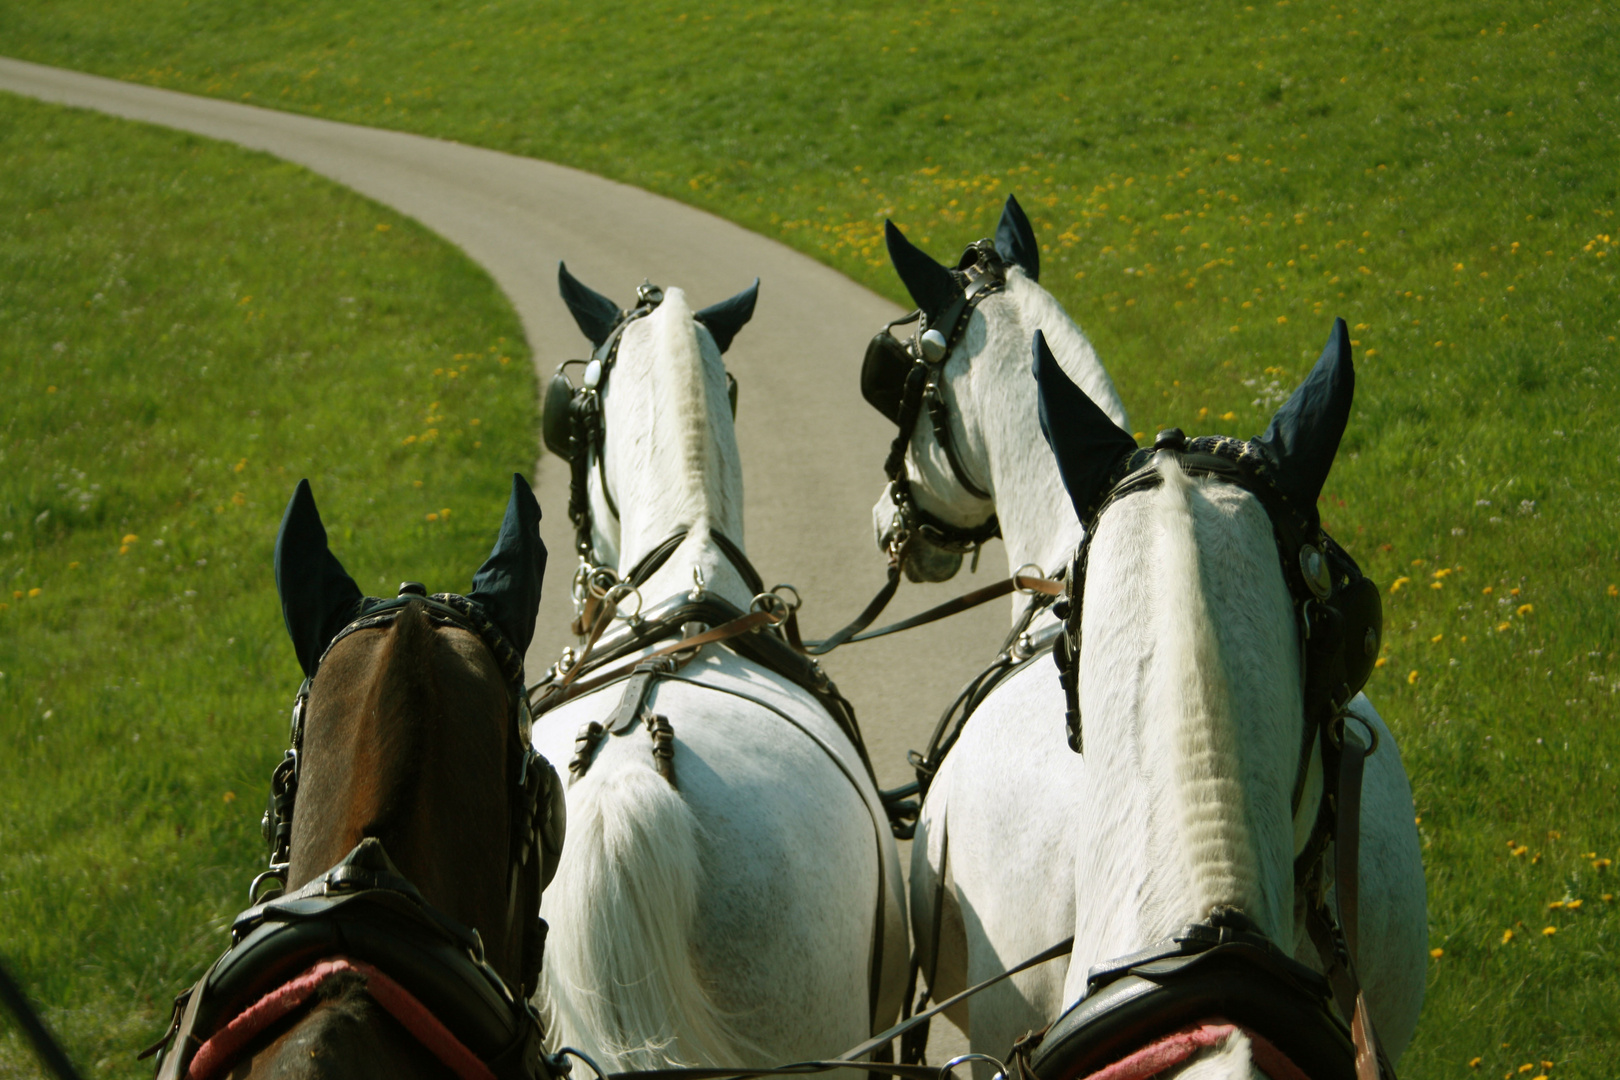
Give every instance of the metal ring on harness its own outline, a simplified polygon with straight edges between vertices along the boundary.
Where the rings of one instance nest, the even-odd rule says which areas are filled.
[[[605,606],[610,606],[614,611],[614,618],[633,623],[640,618],[643,607],[643,598],[638,588],[628,583],[621,582],[609,589],[601,598]],[[627,615],[619,611],[619,605],[632,595],[635,599],[635,610]]]
[[[774,591],[767,591],[755,595],[750,602],[750,611],[762,612],[770,618],[772,626],[780,626],[794,612],[794,605]]]
[[[938,1074],[941,1080],[945,1080],[954,1076],[954,1068],[961,1064],[977,1061],[982,1061],[994,1065],[997,1070],[994,1078],[1006,1078],[1008,1074],[1007,1066],[997,1058],[983,1053],[967,1053],[953,1057],[939,1067]]]
[[[1043,595],[1036,590],[1017,584],[1018,578],[1046,579],[1045,570],[1035,563],[1025,563],[1015,570],[1012,576],[1014,580],[1014,588],[1017,593],[1030,596]]]

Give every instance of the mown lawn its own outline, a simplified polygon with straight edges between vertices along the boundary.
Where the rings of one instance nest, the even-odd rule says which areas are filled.
[[[0,96],[0,372],[7,404],[0,417],[0,951],[92,1075],[145,1076],[132,1053],[160,1033],[171,996],[223,947],[223,931],[265,855],[258,827],[269,771],[279,758],[299,672],[281,623],[270,567],[275,530],[296,479],[310,476],[338,554],[364,589],[389,596],[404,577],[462,590],[494,541],[513,471],[527,471],[534,457],[533,378],[516,317],[480,269],[418,226],[290,165],[200,139]],[[32,1075],[33,1059],[8,1020],[0,1025],[0,1076]]]
[[[1620,378],[1616,145],[1620,147],[1620,19],[1605,5],[1440,1],[1424,5],[1319,2],[1058,4],[684,5],[664,0],[586,5],[355,0],[342,6],[160,0],[112,8],[81,0],[0,9],[0,49],[26,58],[222,97],[452,138],[569,163],[679,197],[777,237],[900,299],[880,243],[886,215],[943,259],[991,229],[1006,191],[1022,199],[1043,242],[1043,280],[1086,327],[1117,380],[1137,426],[1252,434],[1316,355],[1334,314],[1352,325],[1360,376],[1356,414],[1326,496],[1329,525],[1385,586],[1389,653],[1369,688],[1400,738],[1416,791],[1429,871],[1433,971],[1425,1015],[1403,1076],[1610,1077],[1620,1046],[1620,926],[1614,906],[1620,716]]]

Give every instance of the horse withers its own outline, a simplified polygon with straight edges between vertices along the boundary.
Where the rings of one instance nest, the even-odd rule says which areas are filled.
[[[405,582],[394,599],[365,597],[331,552],[307,480],[299,484],[287,508],[275,549],[275,573],[285,619],[305,679],[294,705],[291,747],[275,775],[264,829],[272,846],[271,869],[256,882],[275,885],[233,921],[231,947],[180,1000],[159,1062],[159,1077],[473,1077],[529,1080],[548,1075],[538,1017],[525,998],[538,983],[546,927],[537,918],[542,890],[560,855],[565,815],[555,772],[531,747],[521,656],[533,632],[546,556],[538,534],[539,508],[527,484],[514,475],[511,499],[497,541],[464,597]]]
[[[1059,365],[1113,424],[1126,429],[1126,412],[1086,335],[1039,284],[1034,231],[1011,197],[994,239],[972,245],[955,267],[941,266],[889,225],[890,258],[919,308],[910,346],[898,351],[875,339],[862,380],[868,400],[902,425],[888,485],[873,511],[878,543],[915,578],[943,580],[989,535],[1003,536],[1009,567],[1061,573],[1085,534],[1040,431],[1036,383],[1029,370],[1029,340],[1040,330]],[[1120,776],[1099,772],[1066,741],[1064,696],[1050,659],[1061,625],[1042,598],[1016,596],[1010,633],[995,662],[967,697],[970,718],[948,717],[933,745],[919,757],[919,777],[926,791],[912,851],[911,907],[919,956],[937,1001],[1073,934],[1095,883],[1078,876],[1082,851],[1106,851],[1116,838],[1094,824],[1096,803],[1114,796]],[[1367,950],[1359,968],[1367,1001],[1387,1052],[1397,1058],[1415,1024],[1423,992],[1424,899],[1420,857],[1408,782],[1393,738],[1364,695],[1351,706],[1377,732],[1378,750],[1367,760],[1361,849],[1362,921]],[[1050,1024],[1083,989],[1087,959],[1021,973],[947,1014],[970,1036],[974,1050],[1001,1056],[1019,1036]],[[1314,955],[1301,923],[1295,948],[1301,959]]]

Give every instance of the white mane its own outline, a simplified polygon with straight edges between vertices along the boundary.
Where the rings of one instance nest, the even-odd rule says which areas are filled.
[[[689,531],[687,544],[643,590],[648,600],[692,585],[692,565],[700,565],[714,590],[746,605],[747,595],[737,596],[740,585],[725,560],[703,555],[712,529],[743,545],[742,470],[729,410],[723,360],[709,332],[696,323],[683,290],[670,287],[658,309],[626,330],[605,396],[605,422],[608,435],[604,470],[621,518],[616,536],[605,534],[602,550],[617,552],[620,573],[627,573],[647,552],[681,528]],[[592,483],[593,514],[600,530],[611,518],[598,487]]]

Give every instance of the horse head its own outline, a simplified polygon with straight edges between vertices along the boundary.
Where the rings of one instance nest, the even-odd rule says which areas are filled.
[[[560,294],[595,351],[585,370],[582,390],[554,381],[556,400],[570,404],[582,424],[576,439],[546,437],[548,444],[574,461],[577,492],[571,511],[579,527],[578,553],[594,566],[607,566],[627,580],[647,556],[676,535],[689,536],[700,547],[714,531],[740,544],[742,531],[742,478],[734,424],[738,387],[721,357],[754,312],[759,283],[722,302],[694,312],[682,290],[643,284],[632,307],[622,310],[559,267]],[[694,553],[689,558],[663,559],[684,587],[729,576],[728,562]],[[565,408],[548,404],[548,415],[564,416]],[[548,429],[555,430],[561,422],[548,418]]]
[[[302,1076],[317,1047],[357,1067],[397,1066],[413,1076],[423,1049],[391,1019],[400,989],[437,1018],[465,1050],[485,1059],[540,1046],[523,1001],[538,981],[544,926],[537,917],[542,890],[560,856],[563,826],[561,789],[550,766],[531,749],[522,657],[533,631],[547,554],[538,534],[540,510],[528,485],[515,475],[509,505],[492,551],[465,594],[427,594],[425,586],[407,581],[393,600],[365,597],[331,550],[307,480],[300,482],[287,507],[275,547],[275,575],[286,626],[305,679],[295,710],[293,740],[265,826],[277,848],[271,859],[287,890],[239,915],[233,945],[193,992],[193,1007],[161,1069],[189,1066],[192,1075],[214,1075],[236,1062]],[[305,982],[322,980],[290,1024],[224,1040],[224,1024],[296,998]],[[445,1003],[450,1015],[433,1006],[435,989],[460,977],[471,981]],[[467,1001],[481,992],[490,998],[486,1009]]]
[[[1076,940],[1067,993],[1089,993],[1099,1016],[1106,982],[1084,981],[1116,957],[1155,947],[1198,924],[1254,942],[1291,964],[1297,935],[1296,903],[1304,903],[1321,854],[1315,845],[1324,780],[1351,742],[1337,726],[1378,652],[1377,591],[1322,529],[1315,506],[1348,420],[1355,382],[1348,337],[1341,319],[1311,373],[1272,419],[1265,433],[1248,441],[1162,432],[1152,448],[1142,449],[1060,367],[1040,334],[1033,339],[1040,422],[1075,513],[1088,533],[1072,564],[1064,669],[1071,688],[1070,746],[1083,749],[1088,775],[1109,780],[1106,820],[1091,822],[1079,852]]]
[[[890,456],[890,483],[874,509],[874,530],[880,548],[891,551],[900,535],[907,538],[903,565],[912,580],[941,581],[955,575],[964,555],[995,534],[1006,538],[1010,563],[1046,566],[1073,536],[1055,537],[1051,521],[1067,517],[1049,456],[1042,452],[1031,426],[1035,412],[1034,389],[1024,374],[1029,336],[1042,329],[1083,385],[1120,424],[1126,412],[1085,336],[1039,282],[1039,251],[1033,229],[1015,198],[1008,196],[995,237],[971,245],[953,269],[939,263],[910,243],[891,221],[885,231],[891,261],[918,308],[916,333],[904,346],[885,331],[870,346],[861,381],[866,399],[899,425],[903,457]]]

